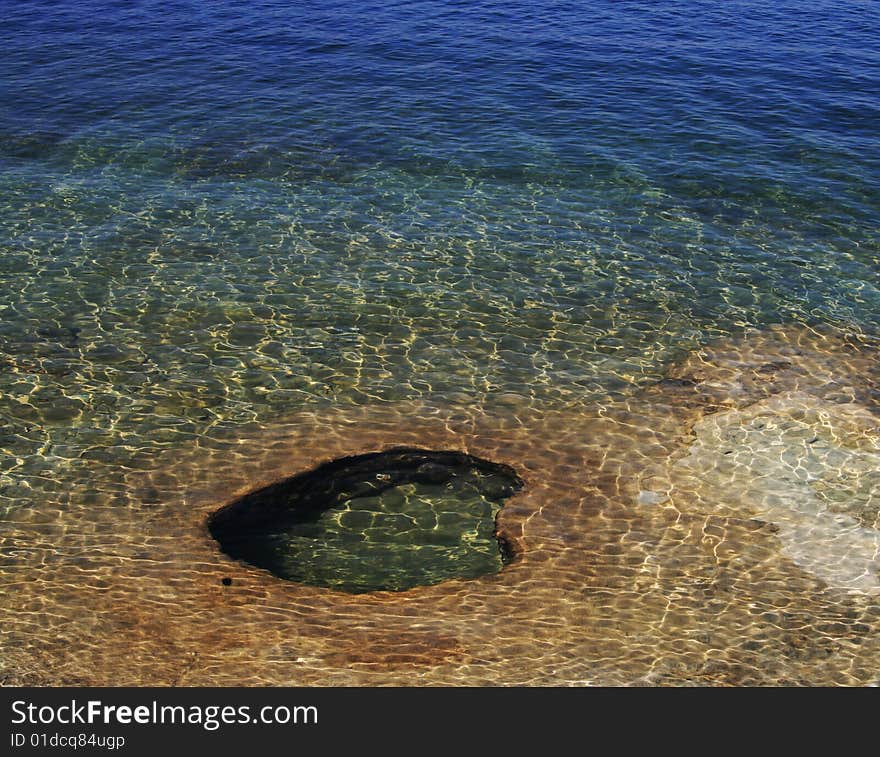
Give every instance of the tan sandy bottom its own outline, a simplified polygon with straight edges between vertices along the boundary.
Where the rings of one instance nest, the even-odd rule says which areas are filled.
[[[880,576],[878,570],[880,483],[879,383],[877,343],[851,336],[792,328],[767,331],[708,346],[671,368],[664,380],[625,400],[605,406],[541,409],[502,396],[495,407],[442,408],[408,405],[342,408],[283,419],[267,427],[242,427],[235,438],[212,439],[113,475],[127,491],[128,507],[104,505],[97,495],[70,491],[61,502],[37,501],[6,516],[0,578],[3,682],[7,684],[139,685],[664,684],[867,684],[880,682]],[[399,445],[460,450],[515,467],[527,485],[503,507],[497,524],[518,555],[500,574],[392,593],[353,595],[291,583],[227,558],[206,532],[207,515],[241,493],[330,459]],[[95,481],[112,475],[95,463]]]

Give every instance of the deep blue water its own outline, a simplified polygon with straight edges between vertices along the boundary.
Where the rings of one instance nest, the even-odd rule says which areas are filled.
[[[1,2],[0,51],[0,404],[3,501],[13,505],[40,488],[65,487],[84,476],[83,459],[122,463],[134,452],[188,444],[211,429],[261,422],[310,405],[424,399],[436,404],[609,401],[658,377],[671,360],[708,339],[774,323],[828,323],[871,332],[880,327],[880,6],[875,2],[385,2]]]

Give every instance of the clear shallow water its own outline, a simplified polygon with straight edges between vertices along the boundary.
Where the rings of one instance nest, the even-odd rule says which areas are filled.
[[[116,443],[151,437],[140,415],[195,431],[208,420],[262,417],[328,398],[338,402],[461,394],[477,401],[505,390],[557,401],[564,390],[602,395],[655,375],[674,352],[743,326],[790,320],[845,321],[876,328],[880,306],[877,273],[880,155],[876,8],[872,3],[756,4],[675,3],[519,4],[211,4],[80,4],[10,5],[5,13],[0,121],[4,392],[9,423],[103,428]],[[24,455],[46,440],[25,436],[9,451]]]
[[[86,506],[157,504],[160,495],[129,490],[123,472],[151,466],[157,452],[226,444],[243,424],[265,425],[302,410],[420,400],[442,407],[506,408],[614,405],[659,378],[673,360],[711,339],[777,323],[831,324],[872,333],[880,326],[880,131],[878,12],[876,3],[590,3],[296,3],[78,3],[3,3],[0,110],[0,504],[10,510],[41,501]]]

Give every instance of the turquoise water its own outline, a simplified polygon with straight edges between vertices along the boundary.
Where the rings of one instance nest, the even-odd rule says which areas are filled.
[[[880,326],[880,86],[880,38],[876,3],[540,2],[285,3],[4,3],[0,81],[0,506],[18,507],[40,499],[114,502],[128,496],[117,471],[149,465],[150,456],[311,407],[421,400],[444,407],[547,405],[613,401],[660,377],[670,361],[709,339],[775,323],[833,324],[873,332]]]

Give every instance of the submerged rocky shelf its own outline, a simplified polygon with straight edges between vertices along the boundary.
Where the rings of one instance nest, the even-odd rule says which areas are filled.
[[[328,408],[241,429],[235,438],[205,439],[193,450],[173,450],[150,471],[122,470],[119,480],[131,497],[129,507],[103,507],[88,493],[68,492],[64,501],[39,501],[6,516],[0,611],[4,634],[5,683],[246,685],[251,684],[559,684],[564,683],[875,684],[880,663],[880,585],[877,568],[880,371],[876,338],[791,326],[709,344],[670,367],[664,379],[638,393],[606,404],[547,408],[530,404],[441,408],[412,404]],[[497,512],[496,526],[517,559],[498,572],[390,592],[352,593],[289,581],[225,555],[204,525],[224,502],[231,505],[213,520],[235,530],[235,511],[294,471],[321,471],[325,461],[353,460],[398,447],[457,451],[515,469],[525,486]],[[339,504],[342,487],[318,498]],[[406,480],[421,464],[406,469],[401,487],[424,483]],[[398,470],[385,459],[372,475]]]

